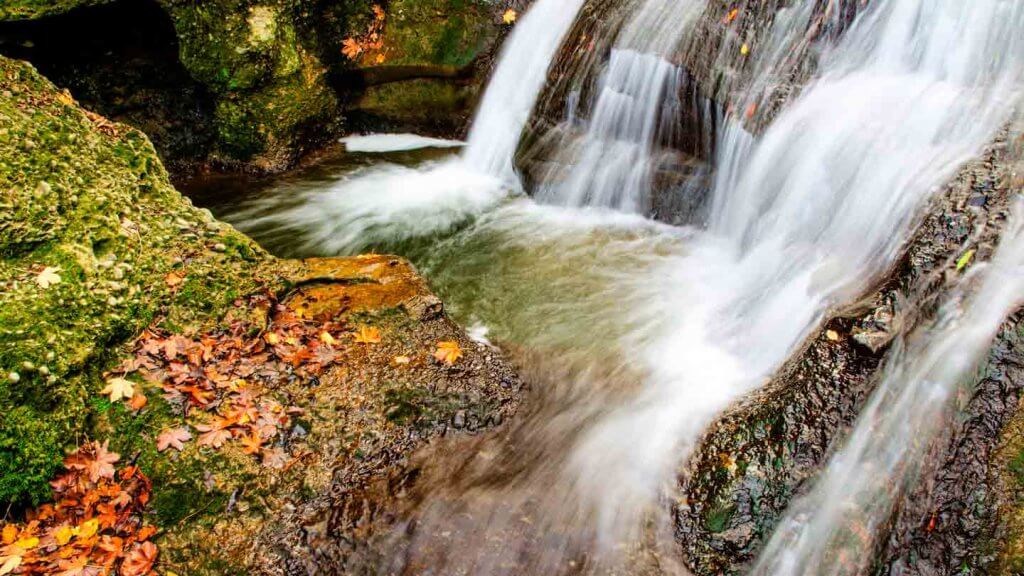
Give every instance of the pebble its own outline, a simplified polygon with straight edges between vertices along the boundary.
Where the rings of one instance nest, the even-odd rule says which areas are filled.
[[[21,377],[19,373],[15,372],[11,372],[8,374],[8,378],[9,382],[13,383],[17,383],[20,381]]]

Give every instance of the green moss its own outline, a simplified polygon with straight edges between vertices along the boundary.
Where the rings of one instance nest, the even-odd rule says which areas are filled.
[[[735,512],[735,507],[729,503],[725,503],[716,506],[710,510],[705,518],[705,528],[712,533],[719,533],[725,531],[728,527],[730,521]]]
[[[104,124],[103,130],[28,65],[0,58],[0,203],[8,209],[0,210],[0,478],[0,502],[33,503],[50,493],[47,481],[60,466],[65,451],[89,437],[104,436],[127,454],[139,451],[160,423],[155,419],[117,417],[124,408],[98,400],[105,370],[115,362],[119,349],[159,316],[186,328],[200,322],[214,322],[242,290],[257,290],[259,262],[267,256],[249,240],[196,209],[173,189],[150,143],[140,132]],[[185,265],[188,280],[179,287],[168,286],[164,276]],[[38,281],[44,267],[57,272],[60,281],[47,285]],[[232,249],[212,250],[219,243]]]
[[[9,20],[21,20],[34,19],[61,14],[79,7],[98,5],[111,2],[114,0],[4,0],[0,6],[0,21]]]
[[[493,21],[493,6],[477,0],[392,0],[388,6],[388,19],[386,35],[387,44],[394,48],[390,63],[401,64],[426,64],[460,66],[468,64],[494,41],[498,28]]]

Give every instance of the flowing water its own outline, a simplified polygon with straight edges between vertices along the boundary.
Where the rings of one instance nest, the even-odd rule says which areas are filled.
[[[679,570],[661,550],[669,532],[663,494],[713,418],[738,398],[762,385],[834,308],[857,297],[891,267],[929,198],[997,133],[1021,98],[1024,63],[1024,3],[1013,0],[872,0],[835,44],[822,45],[817,74],[758,137],[750,135],[734,118],[720,135],[706,227],[670,227],[641,217],[658,130],[681,71],[666,59],[704,8],[698,0],[644,0],[626,13],[584,138],[573,146],[560,185],[539,192],[539,203],[519,196],[511,159],[550,62],[582,2],[539,0],[521,20],[507,45],[461,157],[437,149],[423,154],[351,155],[271,186],[225,216],[277,252],[288,255],[343,254],[370,249],[398,252],[414,260],[462,323],[513,351],[534,387],[532,404],[505,432],[449,459],[424,487],[423,503],[395,531],[385,568],[396,573],[556,574],[613,568],[623,562],[668,572]],[[815,15],[806,2],[782,13],[758,49],[757,74],[778,77],[791,67],[789,47],[803,43]],[[1009,302],[963,315],[979,343]],[[921,372],[946,338],[939,329],[933,345],[911,348],[906,374]],[[819,562],[828,540],[824,534],[795,565]]]
[[[879,529],[889,518],[900,494],[913,486],[928,452],[952,420],[958,391],[985,352],[1005,318],[1024,302],[1024,204],[1017,202],[1014,218],[990,264],[976,268],[944,305],[933,325],[919,330],[889,358],[878,387],[856,423],[852,433],[810,492],[792,504],[751,573],[781,576],[823,574],[861,574],[870,570]]]

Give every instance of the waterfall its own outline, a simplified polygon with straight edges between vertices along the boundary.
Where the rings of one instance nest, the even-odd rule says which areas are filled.
[[[568,206],[596,206],[636,213],[646,212],[653,174],[658,158],[658,140],[664,131],[681,121],[672,111],[678,111],[683,71],[669,60],[703,11],[704,0],[644,0],[636,13],[620,32],[613,48],[584,135],[577,137],[572,131],[567,134],[554,161],[567,171],[541,186],[536,195],[541,201]]]
[[[987,349],[1005,317],[1024,302],[1024,203],[1017,201],[1016,210],[992,261],[973,270],[939,313],[934,326],[920,330],[886,363],[881,382],[858,419],[844,447],[834,456],[810,493],[792,503],[751,573],[778,576],[825,574],[860,574],[870,570],[878,528],[889,518],[897,497],[913,483],[932,443],[951,422],[952,403],[960,386]]]
[[[583,0],[537,0],[517,24],[502,49],[498,65],[489,83],[472,125],[467,146],[463,156],[466,163],[475,170],[502,178],[507,183],[518,183],[513,166],[513,157],[523,129],[544,85],[550,65],[583,4]]]
[[[693,236],[686,252],[629,289],[647,296],[648,308],[633,312],[642,327],[630,346],[649,375],[635,400],[613,409],[582,436],[572,455],[573,483],[582,502],[598,510],[599,526],[615,539],[672,479],[675,465],[690,454],[707,424],[734,400],[764,384],[833,307],[858,297],[893,264],[928,199],[999,131],[1021,99],[1024,53],[1024,5],[1015,0],[877,0],[870,3],[841,41],[824,55],[817,75],[756,141],[733,122],[716,157],[717,176],[709,227]],[[803,36],[805,26],[786,25],[786,30]]]

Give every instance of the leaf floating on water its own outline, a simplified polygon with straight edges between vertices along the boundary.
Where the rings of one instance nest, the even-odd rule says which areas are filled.
[[[463,353],[458,343],[454,341],[445,341],[441,342],[438,342],[434,357],[437,361],[442,362],[450,366],[454,365],[458,360],[462,357]]]
[[[959,272],[966,268],[972,260],[976,252],[974,249],[970,249],[961,256],[958,260],[956,264],[956,270]]]
[[[502,18],[504,23],[510,25],[514,23],[517,19],[517,12],[513,9],[510,8],[504,12]]]
[[[734,8],[729,12],[724,20],[724,24],[731,24],[736,18],[738,16],[739,10],[738,8]]]

